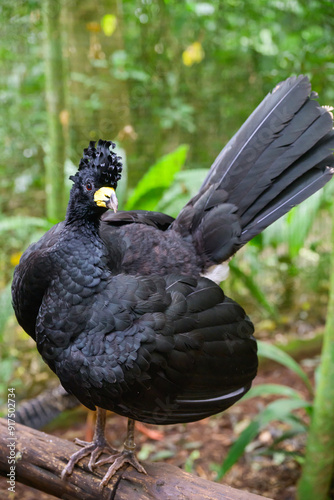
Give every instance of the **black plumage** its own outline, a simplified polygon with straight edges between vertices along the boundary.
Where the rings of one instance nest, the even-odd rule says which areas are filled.
[[[167,215],[142,211],[106,213],[108,208],[117,209],[115,192],[121,169],[120,158],[110,150],[111,142],[104,141],[88,146],[75,177],[65,221],[57,225],[24,253],[14,275],[13,286],[13,303],[19,323],[35,339],[41,356],[58,376],[64,388],[90,409],[100,408],[95,443],[87,445],[71,459],[63,474],[69,474],[82,456],[92,453],[91,466],[101,463],[95,461],[104,448],[115,454],[103,436],[104,416],[102,409],[112,410],[131,419],[160,424],[195,421],[228,408],[248,391],[257,371],[256,341],[253,337],[253,325],[241,307],[226,296],[215,282],[220,280],[220,265],[255,235],[324,185],[333,175],[333,154],[334,141],[331,112],[320,107],[306,77],[289,78],[267,96],[217,158],[199,192],[184,208],[175,220]],[[108,460],[114,462],[102,484],[127,460],[142,471],[133,454],[133,429],[131,423],[123,455],[114,455]]]

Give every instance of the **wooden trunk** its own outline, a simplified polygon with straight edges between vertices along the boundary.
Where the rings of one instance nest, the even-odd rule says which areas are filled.
[[[67,500],[95,500],[99,499],[126,500],[233,500],[261,500],[263,497],[206,480],[187,473],[176,467],[165,463],[143,463],[148,475],[139,473],[131,467],[124,467],[112,479],[107,487],[101,492],[99,488],[100,482],[108,469],[108,465],[99,466],[92,474],[88,469],[88,457],[82,460],[79,466],[75,466],[73,474],[64,481],[60,477],[61,473],[69,458],[79,447],[73,443],[19,424],[15,425],[15,440],[9,435],[7,419],[0,419],[0,475],[7,477],[10,466],[8,457],[13,455],[11,449],[15,450],[16,461],[15,466],[15,480],[42,491]],[[12,443],[12,448],[8,447]]]

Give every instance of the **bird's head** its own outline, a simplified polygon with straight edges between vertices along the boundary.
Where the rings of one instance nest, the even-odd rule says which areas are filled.
[[[122,167],[121,158],[109,148],[114,148],[115,144],[110,141],[99,140],[96,146],[94,141],[90,142],[89,146],[85,149],[76,174],[70,177],[74,184],[72,187],[68,212],[68,218],[72,218],[74,212],[84,217],[90,214],[95,216],[100,215],[108,209],[113,209],[115,213],[117,211],[118,203],[115,191],[119,180],[121,176]]]

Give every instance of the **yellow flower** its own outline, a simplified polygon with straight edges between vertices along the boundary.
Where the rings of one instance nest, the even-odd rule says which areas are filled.
[[[22,254],[22,252],[16,252],[12,254],[10,258],[10,262],[12,266],[15,266],[19,264],[19,261]]]
[[[191,66],[195,63],[200,63],[203,59],[205,55],[203,48],[200,42],[195,42],[188,46],[182,54],[182,56],[183,64],[187,66]]]

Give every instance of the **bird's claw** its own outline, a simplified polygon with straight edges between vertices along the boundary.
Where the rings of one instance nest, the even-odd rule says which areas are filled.
[[[101,454],[104,453],[110,454],[109,459],[110,459],[115,455],[119,455],[119,451],[112,448],[106,440],[99,440],[91,442],[83,441],[79,439],[75,439],[75,443],[83,447],[83,448],[74,453],[70,458],[70,459],[66,466],[63,470],[61,474],[61,479],[65,480],[65,478],[73,473],[74,467],[81,459],[91,454],[88,465],[88,469],[93,473],[93,469],[99,465],[97,461]]]
[[[121,467],[126,464],[129,464],[135,468],[138,472],[142,473],[147,474],[147,473],[143,466],[139,462],[134,452],[128,450],[124,450],[121,452],[117,453],[117,455],[107,457],[96,462],[96,466],[103,465],[108,463],[112,463],[102,480],[100,484],[100,489],[103,489],[107,485],[110,480]]]

